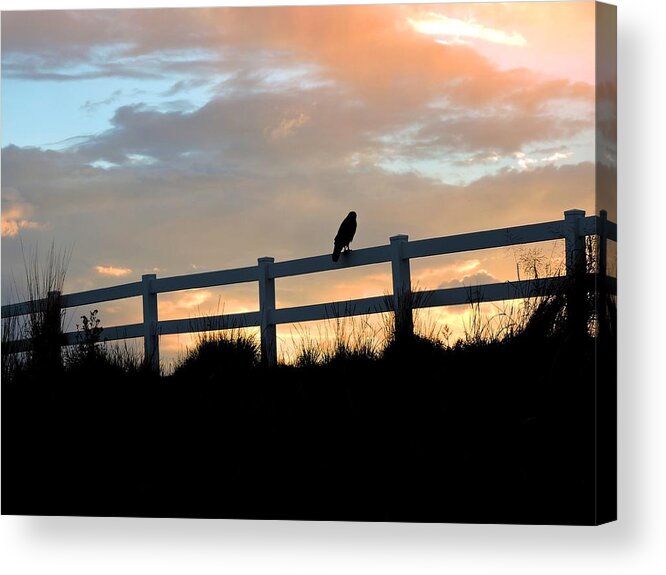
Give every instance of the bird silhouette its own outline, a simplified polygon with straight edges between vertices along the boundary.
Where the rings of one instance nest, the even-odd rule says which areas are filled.
[[[332,259],[335,263],[338,261],[340,254],[345,247],[347,251],[350,251],[349,245],[353,239],[357,228],[356,213],[352,210],[342,222],[336,235],[334,241],[334,250],[332,255]]]

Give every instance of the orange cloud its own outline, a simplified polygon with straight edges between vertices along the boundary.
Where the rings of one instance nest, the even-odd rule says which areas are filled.
[[[2,196],[1,233],[2,237],[14,237],[23,229],[36,229],[40,227],[39,223],[31,220],[34,210],[31,204],[25,201],[21,195],[16,189],[10,187],[3,189]]]
[[[594,82],[594,46],[593,42],[594,2],[523,3],[513,2],[497,4],[388,5],[374,6],[309,6],[242,8],[196,8],[192,9],[53,11],[7,13],[3,19],[3,53],[15,51],[38,54],[38,62],[55,70],[64,63],[78,64],[90,57],[97,45],[121,45],[115,53],[132,58],[169,51],[199,49],[225,54],[225,58],[204,62],[210,72],[216,66],[223,71],[229,64],[229,48],[252,49],[277,49],[293,56],[295,62],[319,65],[334,76],[357,87],[366,94],[398,96],[417,101],[418,93],[432,95],[449,80],[493,75],[498,62],[502,70],[527,67],[540,75],[545,71],[549,77],[584,77],[589,84]],[[477,41],[473,50],[466,46],[441,46],[432,41],[431,33]],[[514,49],[527,43],[531,50]],[[6,64],[14,71],[11,58]],[[136,73],[131,65],[127,70]]]
[[[17,235],[21,229],[35,229],[39,227],[39,223],[26,219],[24,216],[24,211],[18,207],[15,207],[2,212],[1,229],[2,237],[12,237]]]
[[[103,266],[99,265],[95,266],[95,270],[98,274],[106,276],[116,277],[120,277],[128,275],[132,272],[132,269],[128,268],[112,266]]]
[[[592,92],[581,94],[566,82],[543,85],[542,68],[536,65],[529,71],[519,62],[513,67],[506,61],[500,70],[485,54],[470,46],[436,44],[425,32],[435,33],[437,27],[448,33],[463,37],[486,40],[488,44],[512,49],[527,42],[525,35],[515,28],[519,26],[535,36],[546,34],[552,39],[552,30],[557,30],[561,41],[561,30],[588,28],[587,37],[593,21],[593,12],[587,7],[570,7],[564,10],[532,4],[525,10],[508,5],[501,10],[482,4],[465,4],[463,8],[450,8],[469,15],[448,15],[449,7],[444,5],[435,13],[431,4],[426,11],[423,6],[354,6],[267,8],[252,11],[228,9],[209,13],[224,32],[220,37],[222,41],[261,45],[293,54],[295,60],[320,65],[323,73],[336,79],[342,87],[350,89],[379,106],[398,112],[403,107],[422,105],[433,98],[449,94],[451,89],[461,84],[465,89],[451,92],[457,102],[466,105],[484,102],[520,99],[525,96],[536,99],[564,97],[592,97]],[[590,49],[576,54],[576,61],[584,60],[593,65],[594,53],[591,44]],[[548,54],[557,54],[556,46],[548,41]]]
[[[208,290],[197,290],[195,291],[178,292],[171,294],[166,294],[160,298],[159,306],[160,315],[162,319],[177,319],[187,317],[182,314],[189,312],[191,315],[192,309],[202,313],[201,306],[212,300],[212,292]]]
[[[275,129],[270,130],[270,135],[273,140],[283,139],[287,137],[300,127],[307,123],[310,119],[310,115],[305,113],[301,113],[296,116],[288,118],[282,119]]]
[[[159,298],[159,318],[163,320],[172,319],[185,319],[252,311],[258,309],[258,297],[256,285],[248,283],[218,288],[200,289],[162,294]]]
[[[528,68],[550,78],[566,78],[591,84],[595,83],[594,33],[593,33],[596,10],[594,2],[559,2],[452,3],[415,7],[416,13],[411,18],[419,20],[428,18],[428,14],[433,13],[465,21],[472,21],[486,28],[513,33],[524,38],[530,49],[518,50],[513,45],[481,41],[468,37],[478,51],[501,69]]]

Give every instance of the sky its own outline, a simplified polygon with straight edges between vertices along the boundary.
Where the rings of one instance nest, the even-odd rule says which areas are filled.
[[[358,229],[352,249],[389,243],[387,238],[402,232],[416,239],[558,219],[567,208],[595,211],[595,88],[594,3],[582,1],[469,4],[44,11],[2,12],[2,300],[19,299],[24,251],[54,245],[72,251],[64,292],[73,292],[138,280],[145,272],[165,276],[253,265],[264,255],[277,261],[328,253],[340,222],[351,209],[358,213]],[[517,265],[532,253],[522,249],[477,252],[412,261],[412,282],[428,289],[517,279]],[[389,264],[277,281],[278,307],[380,295],[391,291]],[[230,287],[160,295],[160,319],[258,309],[256,283]],[[140,320],[139,300],[97,306],[104,326]],[[465,310],[438,309],[430,319],[438,325],[461,325]],[[542,265],[561,265],[561,245],[540,245]],[[179,351],[189,338],[163,338],[166,353]]]

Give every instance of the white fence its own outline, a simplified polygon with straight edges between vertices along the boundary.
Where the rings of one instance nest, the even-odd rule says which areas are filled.
[[[107,341],[129,338],[143,337],[145,357],[152,369],[159,371],[159,336],[253,326],[260,327],[262,360],[271,365],[277,364],[276,325],[392,311],[396,313],[396,323],[403,323],[402,328],[411,329],[411,308],[459,305],[472,301],[485,302],[516,299],[552,293],[561,288],[566,276],[424,291],[416,298],[407,297],[411,292],[410,259],[561,239],[565,240],[566,264],[567,275],[573,275],[585,262],[585,236],[596,235],[600,241],[600,269],[606,270],[606,240],[617,241],[617,225],[607,220],[606,211],[601,211],[599,216],[586,216],[583,210],[567,210],[562,220],[413,241],[405,235],[392,236],[389,244],[346,252],[337,263],[328,255],[278,262],[270,257],[259,258],[257,266],[162,278],[153,274],[143,275],[141,281],[83,292],[59,295],[63,309],[140,296],[143,301],[143,323],[102,328],[101,339]],[[387,262],[392,265],[393,295],[276,309],[275,279]],[[258,281],[259,309],[252,312],[228,314],[196,319],[159,320],[157,296],[161,293],[233,284]],[[28,314],[46,301],[2,305],[2,318]],[[64,333],[63,345],[76,343],[77,332]],[[29,341],[17,342],[29,346]]]

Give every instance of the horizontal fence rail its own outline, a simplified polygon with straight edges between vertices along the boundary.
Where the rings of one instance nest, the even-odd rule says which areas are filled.
[[[58,295],[61,308],[69,308],[140,296],[143,301],[143,323],[102,328],[100,339],[106,341],[143,337],[145,360],[152,369],[159,372],[159,336],[236,328],[260,327],[262,360],[271,365],[277,364],[276,325],[387,312],[395,313],[397,329],[412,329],[411,309],[528,298],[559,293],[571,275],[580,272],[585,263],[585,236],[599,237],[600,269],[606,270],[606,240],[617,241],[617,225],[607,220],[606,211],[601,211],[599,216],[587,216],[583,210],[567,210],[562,220],[411,241],[405,235],[393,236],[389,244],[345,252],[337,263],[326,255],[276,262],[271,258],[259,258],[257,266],[161,278],[151,274],[143,276],[141,281],[76,293]],[[566,276],[423,291],[411,293],[410,259],[547,241],[565,239]],[[393,294],[389,295],[275,309],[275,279],[345,269],[380,263],[392,263]],[[161,293],[242,283],[259,282],[259,310],[190,319],[158,320],[157,294]],[[2,306],[2,319],[37,313],[48,305],[46,299]],[[10,348],[2,352],[21,352],[30,349],[30,339],[10,342]],[[61,345],[77,344],[78,332],[63,333]],[[608,278],[608,289],[615,294],[616,286],[614,278]]]

